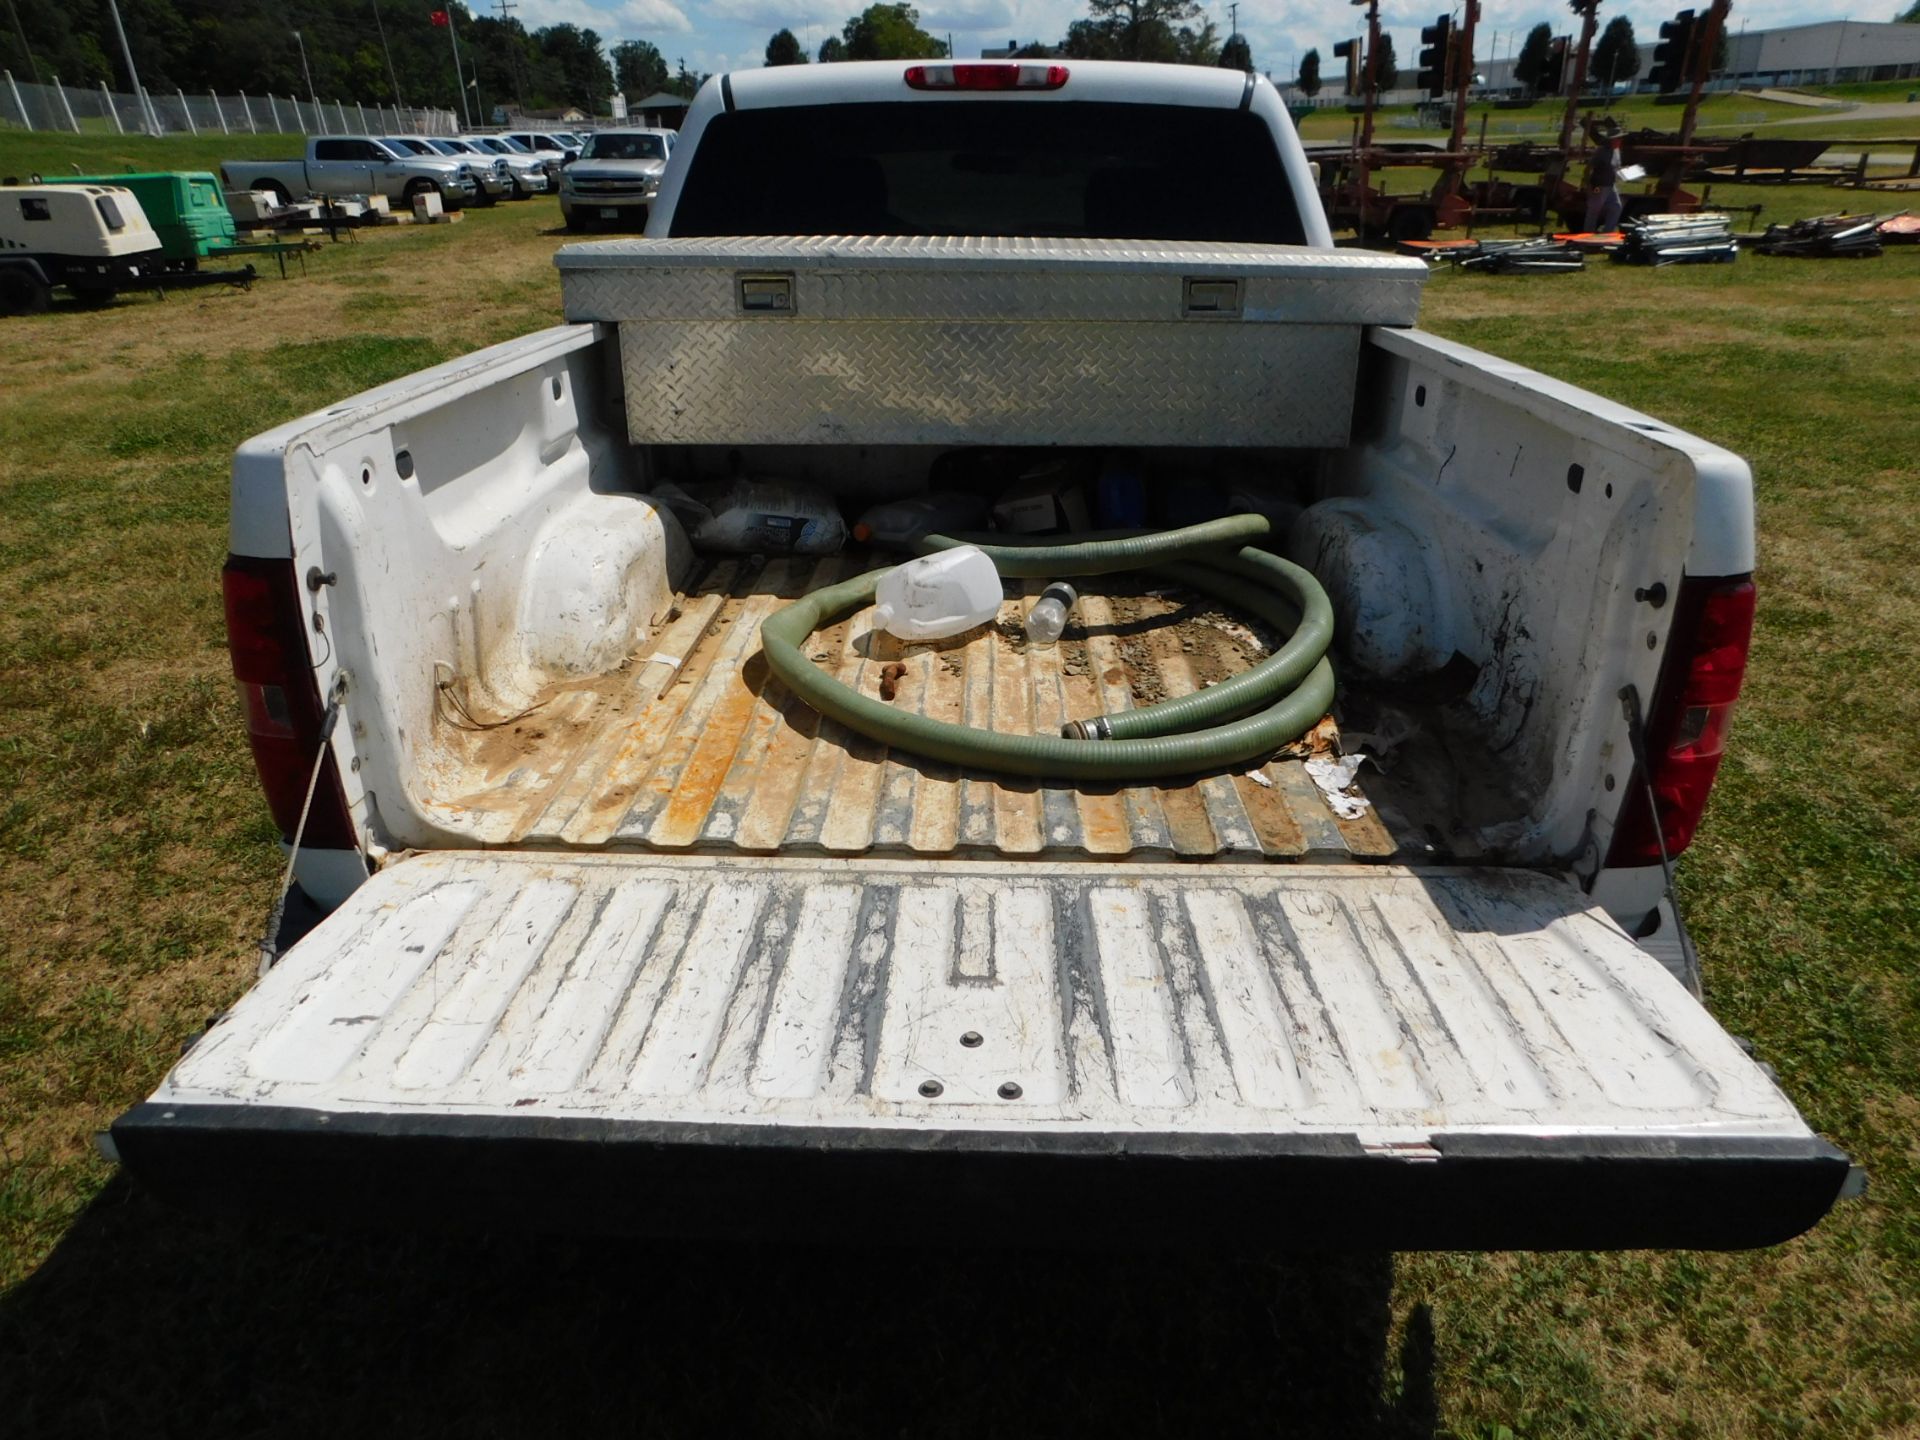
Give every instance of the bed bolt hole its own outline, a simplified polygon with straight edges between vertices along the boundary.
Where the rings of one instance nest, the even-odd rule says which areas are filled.
[[[1613,486],[1610,481],[1605,487],[1604,492],[1606,498],[1611,499],[1614,493]]]
[[[561,378],[556,376],[551,379],[551,393],[554,400],[559,401],[562,397],[563,390]]]
[[[1023,1093],[1023,1088],[1016,1082],[1008,1081],[1002,1083],[998,1088],[997,1092],[1000,1098],[1007,1100],[1019,1099]]]
[[[930,1079],[921,1082],[918,1088],[918,1092],[921,1096],[929,1099],[938,1097],[943,1093],[944,1087],[940,1081]]]
[[[1646,638],[1647,649],[1652,650],[1658,648],[1658,638],[1657,634],[1653,632],[1649,632]]]
[[[373,473],[370,467],[363,467],[361,477],[362,486],[370,486],[373,478]]]
[[[1604,788],[1609,792],[1613,791],[1616,787],[1616,777],[1611,774],[1607,774],[1604,778]]]
[[[1567,473],[1567,484],[1570,491],[1577,495],[1581,490],[1584,479],[1584,466],[1577,464],[1571,464]]]
[[[977,1048],[983,1044],[983,1037],[978,1031],[966,1031],[960,1037],[960,1044],[967,1048]]]
[[[1426,400],[1426,387],[1423,385],[1418,385],[1415,390],[1414,397],[1416,407],[1424,407]]]
[[[415,473],[415,465],[409,450],[398,451],[395,457],[396,470],[402,480],[411,480]]]

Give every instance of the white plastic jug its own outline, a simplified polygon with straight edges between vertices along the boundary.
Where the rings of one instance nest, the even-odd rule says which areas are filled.
[[[992,560],[976,546],[964,546],[908,561],[883,575],[877,584],[874,625],[905,641],[925,641],[951,637],[993,619],[1003,599],[1000,577]]]

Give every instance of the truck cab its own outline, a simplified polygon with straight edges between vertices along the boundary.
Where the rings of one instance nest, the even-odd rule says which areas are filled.
[[[1742,676],[1755,599],[1752,480],[1741,459],[1649,416],[1417,329],[1422,264],[1334,248],[1292,122],[1264,78],[1195,67],[941,60],[752,70],[710,80],[695,101],[642,237],[563,248],[564,323],[339,402],[249,441],[235,457],[226,613],[251,745],[302,890],[325,914],[112,1130],[119,1155],[146,1182],[200,1202],[328,1215],[397,1195],[439,1219],[774,1238],[1053,1237],[1035,1217],[1070,1216],[1075,1243],[1519,1248],[1767,1245],[1814,1225],[1849,1182],[1849,1166],[1705,1008],[1667,873],[1701,822]],[[988,624],[925,644],[886,631],[871,588],[904,557],[840,543],[835,516],[953,491],[996,505],[1001,530],[948,539],[1002,555],[1002,602]],[[1286,744],[1220,724],[1136,743],[1116,734],[1169,702],[1205,710],[1295,643],[1311,618],[1333,641]],[[1031,644],[1024,621],[1053,577],[1081,587],[1058,644]],[[1300,575],[1291,609],[1232,586],[1246,569]],[[1112,545],[1188,557],[1152,575],[1097,568]],[[1035,493],[1063,537],[1008,534]]]
[[[290,161],[230,161],[222,163],[221,172],[225,189],[273,191],[283,205],[307,196],[329,198],[382,194],[394,203],[409,203],[417,194],[438,193],[446,210],[457,210],[480,194],[474,167],[454,157],[413,154],[393,143],[367,136],[317,136],[309,139],[303,159]]]

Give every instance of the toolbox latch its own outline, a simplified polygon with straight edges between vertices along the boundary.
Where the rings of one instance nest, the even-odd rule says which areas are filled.
[[[1184,310],[1187,315],[1206,317],[1239,316],[1241,309],[1241,281],[1236,278],[1211,278],[1189,277],[1185,280],[1184,295]]]
[[[794,311],[793,278],[792,274],[741,274],[737,279],[739,308],[742,313],[780,315],[791,315]]]

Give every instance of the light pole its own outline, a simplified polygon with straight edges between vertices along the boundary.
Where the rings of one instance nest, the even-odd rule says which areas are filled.
[[[109,0],[110,9],[134,96],[141,109],[144,128],[151,134],[157,135],[159,131],[157,116],[138,78],[116,0]]]
[[[320,128],[324,128],[324,122],[320,120],[317,92],[314,86],[301,32],[296,29],[292,33],[299,47],[304,75],[309,86],[310,100],[315,111],[316,123]]]

